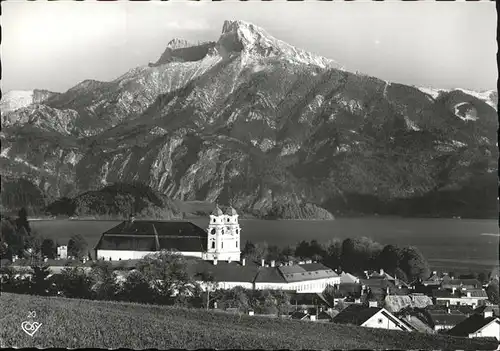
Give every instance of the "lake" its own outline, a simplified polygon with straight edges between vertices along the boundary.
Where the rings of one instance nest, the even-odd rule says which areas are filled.
[[[440,271],[464,272],[471,271],[491,271],[493,266],[498,266],[499,248],[499,238],[498,220],[450,219],[429,219],[366,217],[364,218],[340,218],[333,221],[280,221],[247,219],[241,221],[241,246],[248,240],[255,243],[265,241],[271,245],[283,246],[296,243],[302,240],[324,242],[337,238],[341,239],[366,236],[384,245],[395,244],[402,246],[412,245],[418,247],[429,261],[433,269]],[[119,221],[90,221],[51,220],[47,221],[30,221],[31,227],[42,235],[58,241],[59,245],[67,244],[70,237],[75,234],[83,235],[91,247],[95,246],[102,233],[121,222]],[[190,221],[203,228],[208,225],[208,219],[197,218]]]

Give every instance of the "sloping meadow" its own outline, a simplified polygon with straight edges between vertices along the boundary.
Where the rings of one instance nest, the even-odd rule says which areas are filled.
[[[56,298],[49,298],[3,293],[0,298],[0,308],[3,312],[0,321],[0,336],[2,347],[75,348],[91,347],[102,348],[117,348],[121,347],[139,349],[151,348],[162,349],[173,348],[190,349],[205,348],[230,349],[422,349],[494,350],[498,345],[490,340],[477,340],[431,335],[380,330],[341,325],[281,320],[273,318],[241,316],[217,312],[135,304]],[[22,321],[28,321],[42,323],[39,329],[32,337],[25,334],[21,328]],[[36,317],[27,317],[31,310],[36,312]]]

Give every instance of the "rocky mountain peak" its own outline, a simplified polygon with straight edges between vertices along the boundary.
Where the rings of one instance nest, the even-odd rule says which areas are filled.
[[[195,45],[191,43],[186,40],[178,38],[175,38],[168,42],[167,47],[167,48],[174,49],[179,49],[193,46]]]
[[[304,64],[305,63],[325,67],[340,68],[340,65],[334,61],[302,50],[275,38],[263,29],[251,23],[240,20],[226,20],[223,25],[222,33],[216,46],[217,50],[221,56],[225,57],[235,53],[241,52],[263,57],[279,57],[288,61]]]

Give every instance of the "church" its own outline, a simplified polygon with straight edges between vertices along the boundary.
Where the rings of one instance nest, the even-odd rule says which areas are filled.
[[[228,289],[238,286],[250,289],[278,289],[292,291],[299,293],[320,293],[329,285],[340,284],[340,277],[334,271],[320,263],[310,261],[277,263],[273,261],[269,262],[253,262],[241,257],[240,246],[241,229],[238,220],[238,214],[234,208],[230,207],[224,212],[217,205],[209,217],[209,223],[206,231],[190,222],[180,221],[157,221],[129,219],[103,233],[95,248],[95,254],[97,258],[111,261],[120,261],[125,260],[133,266],[134,262],[149,254],[164,250],[174,250],[187,258],[188,270],[192,276],[202,276],[210,273],[218,283],[219,288]],[[204,290],[206,287],[204,281],[198,281]]]
[[[132,217],[103,233],[95,248],[95,258],[113,261],[122,260],[133,260],[140,259],[149,254],[163,250],[174,250],[185,256],[202,258],[203,260],[240,261],[240,233],[241,229],[238,222],[238,214],[232,206],[225,213],[217,206],[211,214],[207,230],[201,228],[190,222],[180,221],[164,221],[136,220]]]

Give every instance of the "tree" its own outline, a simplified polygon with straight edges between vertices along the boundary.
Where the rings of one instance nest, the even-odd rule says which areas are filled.
[[[31,234],[23,237],[26,239],[24,240],[25,244],[25,249],[32,249],[32,251],[38,253],[42,254],[41,253],[43,238],[35,231],[36,232],[31,232]]]
[[[339,268],[339,267],[341,263],[342,241],[338,239],[332,239],[334,240],[330,240],[325,246],[326,246],[325,252],[326,251],[323,261],[324,264],[329,267],[335,269]]]
[[[361,238],[345,239],[342,244],[341,265],[344,271],[355,273],[359,273],[369,269],[376,269],[378,257],[383,247],[379,243],[375,242],[371,239],[362,236]]]
[[[55,244],[53,240],[49,238],[42,240],[41,248],[41,252],[42,256],[45,256],[50,259],[54,259],[56,255],[57,251]]]
[[[397,267],[393,273],[395,278],[399,280],[401,280],[406,283],[411,283],[408,279],[407,275],[406,274],[402,269],[398,267],[398,269]]]
[[[18,212],[18,217],[16,220],[16,226],[17,230],[21,230],[19,229],[24,228],[29,236],[31,233],[31,229],[27,216],[27,212],[25,208],[23,206]]]
[[[297,244],[295,251],[295,256],[296,256],[302,259],[308,258],[312,258],[312,250],[311,250],[309,242],[303,240]]]
[[[86,254],[88,245],[86,241],[83,237],[82,235],[78,234],[72,236],[68,242],[68,256],[70,256],[75,257],[79,259],[81,258]]]
[[[290,295],[284,291],[280,290],[277,290],[272,292],[273,297],[274,297],[277,309],[277,316],[279,317],[282,315],[288,315],[289,310],[291,305],[290,300]]]
[[[482,284],[486,283],[488,278],[487,279],[487,274],[484,272],[480,272],[478,275],[477,279],[479,280],[481,284]]]
[[[255,246],[252,242],[247,240],[243,248],[242,253],[245,257],[246,256],[250,254],[254,252]]]
[[[50,295],[50,285],[51,283],[48,277],[51,273],[48,265],[43,264],[39,265],[35,265],[31,266],[33,273],[31,279],[30,290],[33,294],[38,295]]]
[[[500,302],[499,287],[499,281],[498,279],[494,279],[492,280],[491,280],[487,287],[486,291],[488,296],[488,300],[497,306]]]
[[[499,266],[494,266],[490,272],[489,275],[489,279],[499,279]]]
[[[206,294],[205,303],[206,309],[208,310],[211,302],[215,300],[216,298],[217,297],[210,298],[210,292],[215,291],[217,290],[218,286],[218,284],[214,276],[211,272],[204,271],[204,272],[198,274],[199,279],[201,280],[204,286]]]
[[[250,260],[256,261],[260,261],[262,259],[266,259],[269,255],[267,242],[265,242],[254,244],[250,242],[247,241],[247,242],[244,249],[245,253],[244,256],[248,258]]]
[[[157,253],[147,255],[137,263],[137,270],[142,273],[146,280],[154,290],[158,303],[174,303],[187,295],[193,295],[195,285],[190,278],[187,271],[187,263],[184,257],[177,253],[164,250]]]
[[[59,289],[64,297],[75,298],[82,298],[87,299],[91,297],[91,292],[92,282],[90,278],[82,268],[78,267],[69,267],[62,270],[61,274],[56,281],[57,288]]]
[[[243,288],[238,286],[226,291],[222,291],[220,298],[221,307],[226,308],[236,308],[240,312],[246,312],[250,306],[250,302],[249,297],[247,291]]]
[[[1,237],[2,257],[9,258],[15,255],[21,256],[24,248],[24,237],[26,234],[26,230],[17,231],[15,223],[8,219],[1,219]]]
[[[280,250],[277,245],[273,245],[269,246],[267,251],[268,251],[266,256],[265,259],[269,261],[274,260],[279,260],[280,258]]]
[[[258,313],[265,314],[275,314],[278,312],[276,299],[269,290],[257,290],[252,292],[251,306],[252,306],[254,310]]]
[[[397,268],[399,268],[403,257],[402,253],[402,249],[396,246],[392,245],[386,245],[380,253],[378,261],[379,267],[383,269],[390,274],[394,274]]]
[[[127,301],[145,303],[149,303],[154,301],[153,291],[150,286],[150,285],[142,273],[138,271],[131,271],[127,276],[119,292],[120,299]]]
[[[25,279],[19,278],[19,276],[30,272],[25,268],[20,269],[15,269],[10,266],[3,266],[3,264],[0,268],[0,272],[1,286],[3,292],[12,292],[22,294],[26,294],[30,293],[30,284],[29,280]]]
[[[280,253],[280,260],[283,261],[287,261],[294,260],[295,258],[294,254],[295,250],[292,246],[288,245],[283,248]]]
[[[342,297],[339,290],[334,286],[328,284],[322,293],[322,294],[329,305],[333,307],[335,304],[335,298]]]
[[[116,281],[117,276],[113,269],[112,264],[106,261],[96,261],[92,266],[89,276],[93,285],[91,289],[95,298],[102,300],[113,300],[118,292],[118,285]]]
[[[405,272],[407,276],[410,280],[421,279],[426,279],[430,274],[430,269],[428,263],[420,251],[416,247],[410,246],[411,247],[406,247],[402,250],[402,254],[401,269]]]

